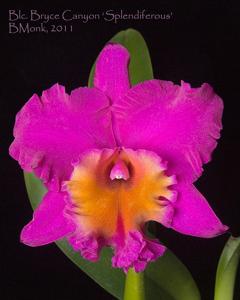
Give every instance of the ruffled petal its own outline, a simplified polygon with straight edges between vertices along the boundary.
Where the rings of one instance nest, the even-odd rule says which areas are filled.
[[[85,237],[89,233],[95,233],[107,240],[117,236],[119,242],[124,239],[127,232],[141,229],[144,223],[153,220],[160,222],[167,226],[171,223],[174,211],[171,203],[175,201],[176,193],[171,189],[176,182],[175,176],[167,176],[165,173],[165,165],[162,163],[161,158],[154,153],[143,150],[134,151],[130,149],[107,149],[99,150],[95,149],[82,155],[81,160],[76,164],[70,180],[65,183],[66,190],[68,191],[70,200],[74,206],[68,210],[79,225]],[[120,164],[124,165],[128,174],[126,180],[122,177],[111,178],[112,172]]]
[[[162,163],[161,158],[154,153],[144,150],[134,151],[130,149],[115,149],[93,150],[83,154],[79,162],[75,164],[75,168],[69,181],[64,184],[69,194],[69,202],[73,204],[68,206],[68,214],[76,224],[77,230],[69,237],[69,241],[75,250],[80,252],[83,257],[94,262],[99,258],[99,252],[104,245],[112,246],[115,254],[112,260],[113,266],[122,268],[126,271],[133,266],[137,272],[142,271],[148,263],[163,254],[165,247],[154,240],[149,240],[143,233],[144,224],[150,220],[155,220],[167,226],[171,225],[174,212],[173,206],[176,199],[176,193],[172,189],[176,182],[175,177],[165,175],[165,164]]]
[[[87,235],[78,231],[72,235],[69,239],[69,242],[72,246],[75,251],[80,252],[82,257],[86,259],[94,262],[98,260],[99,258],[100,252],[102,248],[104,245],[103,240],[100,239],[93,235]]]
[[[120,144],[133,149],[145,148],[143,149],[154,151],[160,155],[163,159],[168,161],[168,169],[171,174],[177,174],[177,180],[192,182],[196,180],[202,173],[202,165],[210,160],[212,151],[216,146],[220,134],[223,105],[222,101],[208,84],[204,84],[199,88],[191,88],[189,84],[182,83],[182,86],[175,85],[171,82],[155,80],[151,80],[137,85],[130,89],[126,95],[113,106],[115,118],[115,131]]]
[[[123,268],[126,273],[129,268],[134,268],[136,272],[140,272],[144,270],[147,264],[148,263],[155,260],[159,257],[162,256],[166,249],[163,245],[159,244],[157,240],[151,240],[143,236],[143,234],[139,231],[133,231],[129,233],[124,246],[116,249],[115,254],[112,259],[112,263],[113,267]]]
[[[64,87],[57,84],[42,93],[42,97],[38,97],[36,94],[31,98],[17,115],[14,131],[15,139],[10,148],[10,155],[17,160],[23,169],[29,172],[34,172],[47,186],[50,190],[59,190],[62,181],[68,179],[73,169],[71,163],[78,159],[80,153],[90,148],[114,147],[115,141],[112,130],[111,113],[109,107],[109,101],[105,95],[97,89],[79,88],[73,91],[70,96],[65,91]]]
[[[174,186],[178,191],[178,197],[175,203],[174,216],[170,227],[179,232],[185,234],[195,236],[208,238],[216,236],[221,234],[225,232],[228,228],[227,226],[223,225],[214,212],[210,206],[207,201],[203,196],[193,185],[188,185],[182,184]]]
[[[65,201],[66,193],[48,192],[43,199],[41,203],[34,213],[32,221],[26,225],[23,229],[21,233],[21,240],[23,243],[33,247],[38,246],[44,245],[55,241],[71,233],[75,230],[75,226],[71,219],[66,216],[65,211],[66,202]]]
[[[108,44],[102,51],[99,56],[96,63],[94,82],[94,86],[98,88],[102,91],[109,97],[110,97],[113,102],[116,100],[128,90],[130,86],[128,72],[129,54],[127,50],[122,46],[118,44]]]

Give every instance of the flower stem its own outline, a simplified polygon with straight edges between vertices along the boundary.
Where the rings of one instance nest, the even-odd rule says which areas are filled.
[[[127,272],[125,283],[124,296],[123,300],[143,300],[145,299],[144,286],[144,274],[143,272],[137,273],[132,269],[129,269],[128,274]]]

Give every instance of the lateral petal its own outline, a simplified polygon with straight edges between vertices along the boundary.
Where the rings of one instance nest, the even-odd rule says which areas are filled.
[[[190,85],[182,82],[181,86],[175,85],[171,82],[156,80],[150,80],[137,85],[130,89],[124,97],[113,106],[115,121],[115,131],[119,140],[121,145],[134,149],[144,149],[156,152],[161,157],[168,162],[168,168],[171,174],[177,174],[177,180],[193,182],[202,174],[202,165],[211,159],[211,154],[217,144],[216,139],[220,137],[221,121],[223,106],[222,100],[215,94],[213,90],[208,84],[204,84],[199,88],[191,88]]]
[[[70,96],[65,91],[64,87],[57,84],[45,91],[40,98],[35,94],[25,105],[17,115],[14,131],[15,140],[10,147],[10,155],[17,160],[23,169],[29,172],[34,172],[46,185],[51,190],[60,190],[61,182],[68,179],[73,169],[71,163],[78,159],[79,155],[86,149],[108,147],[114,147],[115,143],[114,135],[112,129],[112,122],[108,98],[100,91],[93,88],[79,88],[73,91]]]

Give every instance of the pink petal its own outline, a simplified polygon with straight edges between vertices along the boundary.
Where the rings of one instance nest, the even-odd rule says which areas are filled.
[[[195,236],[208,238],[216,236],[222,234],[229,228],[222,224],[213,211],[207,201],[203,196],[193,185],[189,184],[182,184],[180,185],[176,185],[176,189],[178,190],[178,198],[174,204],[175,206],[175,211],[173,219],[171,226],[174,230],[178,231],[184,234]]]
[[[115,116],[115,132],[118,133],[118,139],[123,146],[135,149],[143,149],[154,151],[160,155],[164,160],[168,161],[168,169],[171,174],[177,174],[177,181],[194,181],[201,175],[203,163],[207,163],[211,158],[211,154],[217,143],[216,140],[220,137],[221,122],[223,103],[208,84],[204,84],[199,88],[191,88],[190,85],[183,83],[179,86],[167,81],[151,80],[137,85],[130,89],[126,95],[114,105],[113,109]]]
[[[71,220],[65,216],[64,211],[66,204],[64,198],[67,195],[64,193],[48,192],[44,197],[41,203],[34,213],[33,220],[24,227],[21,233],[21,240],[23,243],[33,247],[47,244],[55,241],[69,234],[75,230],[75,226]]]
[[[68,179],[73,169],[71,163],[78,159],[81,152],[91,148],[114,147],[115,143],[114,136],[112,131],[111,114],[109,107],[109,101],[105,95],[97,89],[79,88],[73,91],[70,96],[66,94],[63,86],[57,84],[45,91],[40,99],[35,93],[17,115],[14,131],[15,139],[10,148],[10,155],[17,160],[23,169],[29,172],[34,172],[47,186],[50,190],[59,190],[61,182]]]
[[[69,242],[72,246],[74,250],[80,252],[82,257],[86,259],[94,262],[98,260],[99,258],[100,252],[104,244],[103,242],[92,234],[88,235],[81,233],[77,232],[77,233],[73,235],[69,238]]]
[[[94,82],[94,86],[98,88],[102,91],[108,96],[110,97],[113,102],[126,92],[130,86],[128,74],[129,53],[124,47],[118,44],[108,44],[102,51],[99,56],[96,63]]]
[[[115,254],[112,259],[112,263],[113,267],[123,268],[126,273],[129,268],[133,267],[136,272],[140,272],[144,270],[148,262],[155,261],[158,257],[162,256],[166,249],[165,247],[157,242],[157,240],[151,240],[143,236],[143,234],[139,231],[133,231],[129,232],[123,247],[117,245],[116,249]]]

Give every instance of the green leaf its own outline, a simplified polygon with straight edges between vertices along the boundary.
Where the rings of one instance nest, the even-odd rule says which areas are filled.
[[[198,289],[190,273],[184,265],[177,258],[171,251],[167,250],[166,254],[154,263],[149,264],[144,274],[145,286],[146,300],[199,300],[200,297]],[[112,268],[111,265],[112,250],[110,248],[106,248],[102,251],[100,260],[95,264],[84,259],[76,252],[71,247],[66,240],[61,240],[56,243],[57,245],[69,259],[107,291],[118,299],[123,299],[125,277],[124,273],[119,269]],[[24,172],[24,176],[28,195],[33,209],[36,209],[46,191],[46,190],[41,181],[32,174]]]
[[[145,291],[147,300],[199,300],[201,299],[199,291],[197,286],[192,276],[188,270],[180,260],[168,249],[165,254],[154,263],[148,264],[150,265],[146,268],[145,275],[146,280],[145,283]]]
[[[240,237],[236,238],[230,237],[225,246],[219,260],[216,277],[215,288],[215,293],[214,300],[233,300],[235,280],[240,257]]]
[[[141,34],[137,31],[133,29],[126,29],[128,30],[121,31],[114,36],[109,42],[119,43],[128,49],[131,58],[129,66],[129,71],[130,81],[132,85],[136,84],[143,81],[153,79],[153,72],[150,55],[149,54],[148,48],[144,39]],[[95,68],[95,62],[89,76],[88,86],[93,87],[93,79]]]
[[[169,249],[164,256],[148,266],[144,274],[144,282],[145,286],[146,300],[200,300],[200,295],[198,289],[190,273],[187,269]],[[120,270],[111,267],[112,249],[106,248],[102,251],[100,259],[98,263],[92,263],[81,258],[79,254],[73,250],[66,240],[61,240],[56,243],[66,256],[71,260],[82,270],[107,291],[118,299],[123,299],[125,278],[124,273]],[[120,32],[111,39],[111,42],[120,43],[130,51],[131,59],[129,71],[131,82],[133,84],[153,78],[152,66],[146,43],[140,33],[132,29]],[[33,210],[37,207],[46,191],[40,180],[32,174],[26,172],[24,176],[29,197]],[[94,70],[94,65],[89,78],[89,86],[92,86]]]

